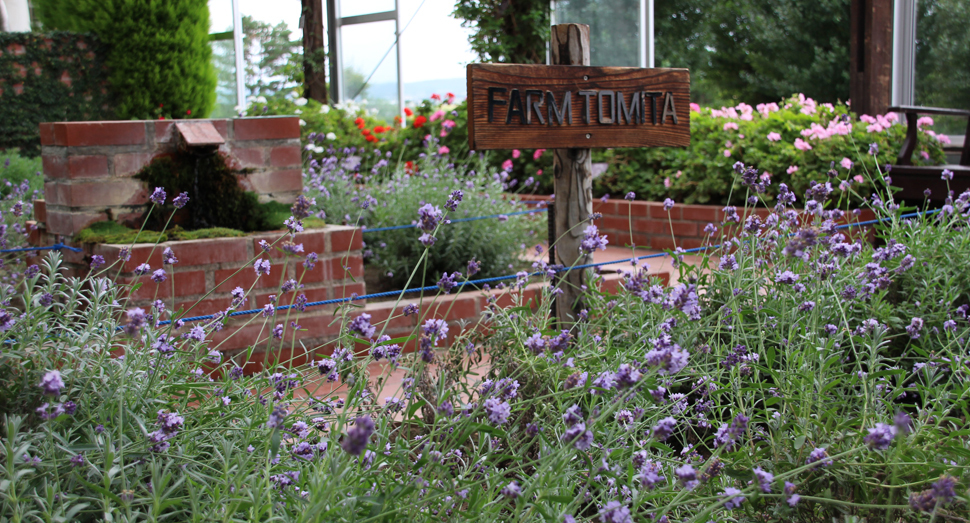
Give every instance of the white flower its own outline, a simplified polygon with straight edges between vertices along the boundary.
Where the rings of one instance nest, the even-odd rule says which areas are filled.
[[[263,96],[259,96],[254,100],[258,103],[264,104],[267,103],[267,99]]]
[[[321,105],[320,112],[324,114],[325,114],[329,113],[330,109],[330,106],[326,104],[322,104],[324,105]]]
[[[333,132],[328,132],[326,136],[326,139],[332,141],[336,139],[337,137],[335,133]]]
[[[299,109],[295,109],[294,112],[296,115],[302,114],[303,111]]]
[[[299,121],[299,125],[302,126],[306,126],[307,124],[307,122],[305,120],[301,119]]]
[[[324,148],[321,146],[314,146],[313,148],[313,152],[318,154],[322,154],[324,152]]]
[[[308,102],[307,98],[301,97],[300,97],[295,100],[294,99],[294,104],[298,105],[299,106],[305,106]]]

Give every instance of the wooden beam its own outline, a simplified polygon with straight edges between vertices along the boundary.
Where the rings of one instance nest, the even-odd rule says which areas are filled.
[[[852,110],[858,114],[884,114],[891,103],[893,30],[893,0],[852,0],[850,7],[850,95]]]
[[[323,9],[322,0],[302,0],[303,8],[304,86],[304,97],[315,100],[324,104],[328,102],[328,97],[326,81],[326,57],[324,47],[323,18]]]
[[[585,223],[592,212],[592,193],[591,189],[592,173],[590,149],[586,148],[554,149],[554,182],[555,196],[554,219],[558,238],[549,238],[550,243],[555,242],[555,258],[557,263],[565,267],[590,263],[593,257],[580,251],[580,245],[584,235]],[[584,24],[559,24],[551,27],[551,65],[590,66],[590,39],[589,26]],[[571,328],[578,319],[580,310],[584,308],[581,296],[585,280],[585,270],[575,270],[561,274],[557,281],[561,292],[555,300],[555,312],[560,328]]]

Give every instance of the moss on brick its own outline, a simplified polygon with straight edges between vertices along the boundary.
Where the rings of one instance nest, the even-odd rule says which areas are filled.
[[[106,221],[95,223],[79,232],[73,239],[77,243],[133,244],[137,238],[137,243],[153,244],[157,242],[190,240],[214,238],[237,237],[246,236],[244,232],[234,229],[217,227],[189,231],[176,226],[162,233],[155,231],[147,230],[139,231],[114,222]]]

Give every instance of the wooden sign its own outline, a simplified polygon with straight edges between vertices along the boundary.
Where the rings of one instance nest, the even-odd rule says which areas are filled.
[[[472,150],[503,149],[653,147],[664,146],[686,146],[690,145],[689,74],[687,69],[650,69],[623,67],[597,67],[569,65],[471,64],[467,68],[468,118],[469,143]]]

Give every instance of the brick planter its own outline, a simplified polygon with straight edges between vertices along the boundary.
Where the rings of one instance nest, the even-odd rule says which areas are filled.
[[[150,121],[57,122],[40,124],[47,211],[45,223],[47,233],[68,237],[95,222],[108,220],[125,221],[136,219],[146,210],[150,188],[133,176],[156,157],[174,153],[180,144],[180,135],[176,128],[176,121]],[[216,120],[179,121],[197,125],[211,123],[223,142],[217,150],[227,157],[230,168],[236,171],[240,187],[258,193],[261,201],[291,202],[302,189],[300,129],[297,117],[266,117]]]

